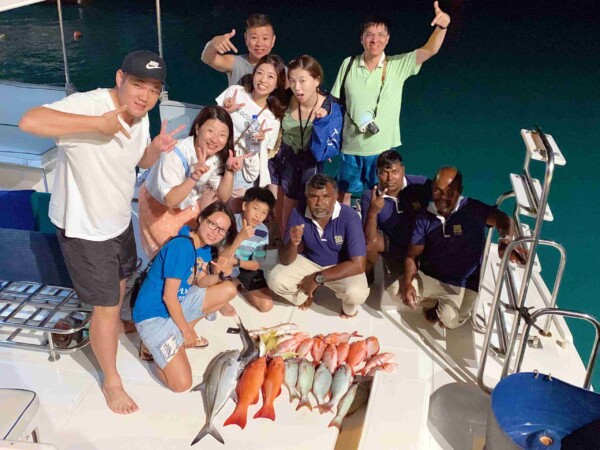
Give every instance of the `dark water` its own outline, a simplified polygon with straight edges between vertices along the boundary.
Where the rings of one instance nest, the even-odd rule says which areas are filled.
[[[559,306],[600,315],[600,281],[596,274],[600,243],[598,239],[600,180],[597,173],[600,167],[600,47],[598,36],[599,12],[596,1],[507,1],[500,2],[444,0],[440,4],[453,18],[442,52],[423,66],[420,75],[407,81],[402,116],[403,153],[409,172],[433,175],[439,166],[451,164],[463,169],[466,194],[491,203],[503,192],[510,189],[508,173],[520,173],[525,152],[519,129],[539,125],[554,137],[569,163],[557,169],[550,199],[555,221],[544,225],[543,236],[565,245],[568,256],[567,268],[559,297]],[[204,44],[213,36],[237,29],[236,45],[241,49],[244,20],[250,13],[260,11],[270,14],[276,26],[277,42],[275,49],[286,61],[303,53],[313,54],[324,65],[326,86],[331,86],[343,57],[360,53],[359,24],[365,13],[389,14],[392,28],[388,54],[412,50],[426,43],[434,10],[430,1],[392,2],[309,1],[297,2],[162,0],[163,38],[169,71],[170,99],[210,105],[226,85],[226,77],[199,62]],[[64,7],[64,14],[72,81],[80,91],[113,84],[115,70],[127,52],[141,48],[157,49],[154,1],[93,1],[82,7]],[[0,33],[7,35],[0,42],[0,77],[27,82],[64,84],[56,10],[50,5],[36,5],[0,14]],[[586,361],[594,336],[587,326],[571,323],[578,348]],[[557,260],[553,252],[542,252],[544,272],[550,286]],[[75,30],[83,32],[83,39],[75,43],[71,38]],[[600,371],[596,371],[595,382],[600,384]]]

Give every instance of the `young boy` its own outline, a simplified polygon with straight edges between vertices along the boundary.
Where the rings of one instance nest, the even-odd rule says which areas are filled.
[[[222,256],[232,256],[234,268],[233,276],[237,276],[240,283],[239,289],[243,297],[252,305],[262,312],[267,312],[273,308],[272,293],[268,287],[263,272],[260,268],[260,260],[264,260],[266,256],[266,248],[269,242],[268,229],[264,222],[275,205],[275,196],[266,188],[253,187],[247,190],[243,198],[242,213],[235,215],[238,235],[233,244],[223,252]]]

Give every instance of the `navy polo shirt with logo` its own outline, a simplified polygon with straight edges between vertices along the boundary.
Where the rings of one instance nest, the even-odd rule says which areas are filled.
[[[300,208],[295,208],[290,215],[284,239],[284,244],[290,240],[290,229],[294,226],[304,224],[303,240],[304,248],[302,253],[304,257],[321,266],[332,266],[348,260],[352,257],[366,256],[366,246],[360,217],[356,211],[349,206],[335,202],[333,215],[323,230],[313,219],[308,206],[303,213]]]
[[[418,211],[427,207],[431,197],[431,180],[424,176],[414,175],[407,175],[404,179],[404,188],[399,192],[398,197],[384,195],[384,205],[377,217],[377,226],[389,240],[389,246],[386,256],[403,259],[410,241],[415,217]],[[371,202],[372,191],[365,191],[360,201],[363,228],[367,219],[367,215]]]
[[[430,202],[427,209],[420,212],[416,218],[411,241],[412,245],[424,245],[424,250],[420,257],[420,270],[427,275],[447,284],[464,287],[478,292],[482,254],[485,246],[485,232],[487,228],[487,218],[496,211],[496,208],[471,198],[461,197],[458,202],[456,208],[447,220],[437,214],[434,203]]]

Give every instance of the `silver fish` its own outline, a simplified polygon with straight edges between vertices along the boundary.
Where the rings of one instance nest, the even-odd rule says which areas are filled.
[[[342,397],[347,391],[352,381],[352,370],[348,364],[344,364],[336,370],[333,376],[331,391],[331,399],[326,403],[321,406],[321,412],[326,412],[331,411],[334,406],[337,405]]]
[[[206,422],[193,441],[192,446],[209,434],[224,445],[224,440],[212,422],[221,410],[229,398],[234,394],[238,379],[247,364],[258,356],[259,351],[240,319],[236,316],[236,321],[240,330],[240,336],[243,346],[242,351],[232,350],[221,353],[211,361],[203,377],[203,382],[192,389],[192,391],[202,390],[204,394],[204,402],[206,414]]]
[[[349,410],[346,415],[349,416],[355,412],[368,401],[369,396],[372,384],[372,380],[368,380],[370,381],[365,381],[357,383],[358,387],[357,391],[351,406]]]
[[[283,323],[278,325],[266,328],[262,328],[250,331],[249,334],[254,337],[263,334],[267,333],[274,332],[279,335],[296,331],[299,328],[297,324],[291,323]]]
[[[191,445],[195,444],[209,434],[224,445],[224,441],[218,430],[214,427],[213,420],[221,410],[234,391],[237,383],[242,364],[239,358],[241,353],[237,350],[230,350],[219,354],[210,364],[203,378],[203,382],[191,390],[193,391],[202,390],[204,395],[204,402],[206,413],[206,422],[193,441]]]
[[[329,425],[329,427],[335,426],[339,430],[341,431],[342,423],[343,419],[347,414],[355,398],[358,389],[358,385],[354,384],[349,388],[344,396],[339,403],[336,416],[332,420]]]
[[[312,412],[312,406],[308,397],[312,387],[315,373],[315,369],[313,365],[308,360],[304,359],[300,362],[298,373],[298,379],[296,387],[301,397],[298,405],[296,410],[298,410],[304,406],[307,406]]]
[[[289,392],[290,404],[293,400],[301,398],[296,388],[297,380],[298,379],[299,361],[295,359],[286,359],[284,363],[285,365],[285,369],[284,382]]]
[[[313,384],[312,391],[317,401],[317,405],[321,405],[326,402],[326,398],[330,390],[333,378],[331,373],[325,364],[321,364],[316,371]]]

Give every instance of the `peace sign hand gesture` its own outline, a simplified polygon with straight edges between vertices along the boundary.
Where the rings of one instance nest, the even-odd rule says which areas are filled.
[[[251,225],[249,225],[246,219],[242,219],[242,228],[239,233],[239,234],[244,241],[249,239],[255,235],[255,227]]]
[[[266,121],[267,120],[263,120],[260,126],[259,130],[254,136],[255,139],[259,141],[264,141],[266,137],[266,133],[272,130],[272,128],[264,128]]]
[[[131,139],[131,136],[128,132],[124,127],[122,123],[119,119],[119,115],[127,109],[127,105],[121,105],[118,109],[106,112],[99,118],[101,119],[99,123],[98,131],[102,134],[106,136],[113,136],[119,132],[121,132],[127,139]]]
[[[222,55],[230,51],[238,53],[237,48],[232,44],[230,40],[236,33],[235,29],[232,29],[231,32],[223,34],[224,35],[217,36],[212,39],[212,46],[216,49],[218,53]]]
[[[161,152],[169,152],[176,146],[177,140],[174,136],[180,132],[185,128],[183,124],[171,132],[167,133],[167,120],[163,120],[161,127],[160,133],[153,139],[150,145],[153,146],[156,151]]]
[[[237,90],[235,90],[232,96],[232,97],[225,98],[223,104],[223,108],[230,114],[238,110],[244,106],[245,106],[245,103],[236,103]]]
[[[233,152],[230,148],[229,152],[229,156],[226,162],[226,167],[228,170],[236,172],[242,169],[244,159],[255,155],[252,153],[247,153],[241,156],[235,157]]]
[[[433,5],[434,7],[435,17],[432,22],[430,26],[437,26],[442,29],[446,29],[450,23],[450,16],[442,11],[439,7],[439,2],[435,1]]]

